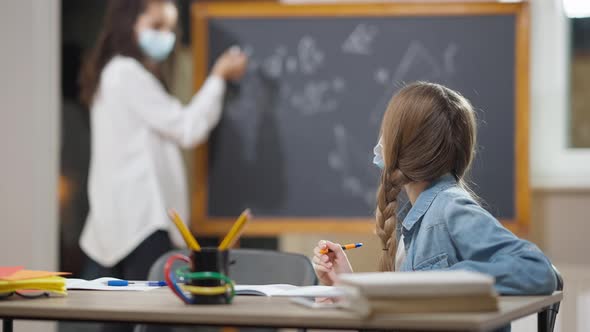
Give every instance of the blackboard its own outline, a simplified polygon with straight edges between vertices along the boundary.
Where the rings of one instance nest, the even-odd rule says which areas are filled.
[[[418,80],[440,83],[460,92],[472,102],[478,113],[478,152],[471,174],[472,186],[486,208],[499,219],[517,221],[517,103],[516,88],[517,14],[501,13],[493,15],[440,15],[332,17],[317,16],[271,17],[211,17],[206,21],[208,59],[214,59],[229,46],[238,44],[251,56],[247,74],[238,87],[229,87],[221,122],[209,140],[207,159],[206,215],[211,219],[235,216],[248,206],[258,218],[289,219],[372,217],[380,171],[372,164],[372,150],[377,140],[381,118],[391,96],[405,84]]]

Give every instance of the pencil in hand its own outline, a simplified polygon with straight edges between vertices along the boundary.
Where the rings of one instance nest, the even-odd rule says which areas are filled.
[[[351,249],[358,248],[363,246],[363,243],[352,243],[350,244],[346,244],[341,246],[342,249],[345,250]],[[320,250],[320,254],[326,254],[329,252],[331,252],[331,250],[327,248]]]

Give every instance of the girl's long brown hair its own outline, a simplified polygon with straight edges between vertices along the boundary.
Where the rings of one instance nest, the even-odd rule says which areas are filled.
[[[81,70],[80,83],[81,88],[80,97],[81,102],[87,106],[91,105],[100,82],[100,76],[104,68],[115,55],[121,55],[134,58],[139,62],[145,64],[145,58],[139,47],[135,33],[135,24],[139,16],[146,10],[149,3],[159,1],[163,2],[168,1],[175,3],[173,0],[110,0],[108,4],[103,23],[103,27],[95,46],[84,63]],[[161,71],[155,72],[151,72],[164,84],[164,79]]]
[[[382,120],[381,134],[385,167],[382,173],[380,185],[377,193],[376,230],[384,249],[379,265],[381,271],[394,271],[394,258],[396,250],[397,198],[403,186],[410,182],[430,182],[450,172],[462,186],[465,174],[470,166],[475,154],[476,138],[476,122],[473,109],[469,101],[455,91],[438,84],[417,82],[402,89],[392,98]]]

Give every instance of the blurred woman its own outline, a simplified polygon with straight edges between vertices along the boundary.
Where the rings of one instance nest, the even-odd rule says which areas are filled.
[[[167,218],[167,209],[173,206],[186,221],[189,215],[187,185],[180,148],[189,148],[205,141],[220,119],[226,82],[241,79],[248,63],[246,57],[239,49],[228,50],[217,59],[208,78],[189,104],[184,106],[168,92],[163,73],[163,65],[173,52],[177,37],[178,8],[172,0],[115,0],[109,2],[103,28],[93,53],[83,69],[81,80],[82,86],[81,99],[91,108],[91,158],[89,176],[89,194],[90,210],[80,241],[81,247],[91,260],[85,276],[112,276],[127,279],[144,280],[152,263],[162,254],[171,249],[170,238],[175,244],[182,245],[180,236]]]

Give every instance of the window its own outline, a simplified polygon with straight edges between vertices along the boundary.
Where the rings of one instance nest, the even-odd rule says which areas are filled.
[[[537,189],[582,189],[586,190],[590,188],[590,146],[588,139],[585,145],[576,138],[576,145],[572,144],[574,140],[572,133],[580,128],[580,137],[584,136],[582,121],[577,118],[579,113],[589,120],[590,100],[585,96],[586,103],[581,112],[572,111],[573,89],[584,89],[582,94],[590,95],[590,71],[585,78],[580,69],[572,69],[572,24],[575,16],[581,18],[590,16],[590,0],[550,0],[548,1],[530,1],[531,15],[531,46],[530,50],[531,62],[530,82],[531,94],[531,135],[530,139],[531,155],[531,185]],[[577,83],[579,75],[583,77],[585,83],[588,88],[572,87],[574,78]]]
[[[570,19],[571,25],[571,48],[570,97],[571,101],[570,108],[569,127],[570,139],[569,146],[572,148],[590,148],[590,11],[587,17],[574,17]],[[590,8],[590,1],[586,0],[589,5]]]

